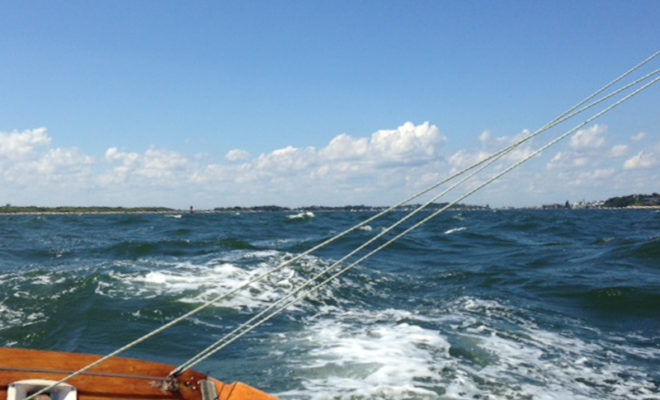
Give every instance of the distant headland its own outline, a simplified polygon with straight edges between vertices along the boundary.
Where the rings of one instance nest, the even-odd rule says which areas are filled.
[[[197,210],[191,209],[176,209],[164,207],[142,207],[68,206],[49,207],[29,206],[16,206],[8,204],[0,207],[0,214],[10,215],[49,214],[146,214],[211,213],[247,213],[270,212],[299,212],[303,211],[318,212],[346,211],[351,212],[372,212],[384,210],[388,207],[380,206],[355,205],[337,206],[309,206],[292,208],[273,205],[251,206],[218,207],[211,209]],[[574,203],[569,202],[548,204],[535,207],[503,207],[499,209],[538,209],[542,210],[555,209],[660,209],[660,193],[634,194],[617,197],[613,197],[603,201],[594,201],[588,202],[582,201]],[[462,204],[452,205],[451,210],[466,211],[491,210],[489,206]],[[396,208],[401,211],[411,211],[419,206],[419,204],[410,204]],[[449,203],[433,203],[427,207],[431,210],[435,210],[445,207]]]
[[[539,208],[546,209],[559,209],[563,208],[576,209],[616,209],[631,208],[636,209],[651,208],[655,209],[660,208],[660,194],[656,193],[650,194],[634,194],[617,197],[613,197],[603,201],[592,201],[590,202],[582,201],[570,204],[567,200],[563,205],[558,203],[543,205]]]
[[[28,206],[15,206],[7,203],[5,206],[0,206],[0,214],[113,214],[136,213],[165,213],[180,212],[180,210],[164,207],[116,207],[94,206],[64,206],[50,207]]]

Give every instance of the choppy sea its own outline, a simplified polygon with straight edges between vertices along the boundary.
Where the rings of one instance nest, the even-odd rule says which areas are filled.
[[[448,212],[435,219],[195,368],[225,381],[243,381],[285,399],[660,399],[660,212],[649,210],[611,211],[601,210]],[[0,216],[0,346],[105,354],[370,216],[364,212],[327,212],[314,214],[270,213],[157,215],[58,215]],[[375,221],[331,246],[307,257],[130,351],[123,356],[178,365],[403,215],[397,212],[382,221]]]

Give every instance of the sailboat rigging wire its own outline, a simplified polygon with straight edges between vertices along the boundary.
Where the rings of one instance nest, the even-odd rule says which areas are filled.
[[[434,197],[367,241],[307,281],[302,285],[248,320],[242,325],[249,324],[305,288],[322,276],[334,269],[348,259],[419,212],[435,201],[465,182],[520,145],[553,127],[560,124],[618,94],[659,73],[660,69],[658,69],[626,85],[580,109],[571,113],[569,112],[580,106],[584,101],[575,106],[532,134],[483,160],[484,165],[469,175]],[[204,359],[206,355],[215,353],[215,348],[227,339],[241,330],[241,326],[235,329],[194,356],[173,370],[170,375],[175,376],[195,365],[199,359]]]
[[[191,367],[216,352],[215,347],[223,343],[227,338],[232,336],[241,330],[241,327],[254,321],[296,294],[330,271],[334,269],[381,237],[388,233],[401,224],[461,184],[492,164],[506,153],[502,153],[499,157],[493,158],[487,163],[469,175],[415,209],[388,227],[372,237],[319,273],[315,275],[300,286],[263,310],[238,327],[191,358],[173,370],[169,376],[177,376],[184,372]]]
[[[316,275],[311,278],[302,285],[248,320],[242,325],[249,324],[290,298],[330,271],[334,269],[353,256],[421,211],[440,198],[467,181],[511,151],[525,142],[535,137],[553,127],[598,104],[641,81],[646,79],[653,74],[657,74],[660,70],[657,70],[652,73],[604,97],[577,111],[556,119],[523,139],[497,152],[483,160],[484,164],[474,172],[463,178],[415,209],[350,252]],[[232,336],[241,330],[241,325],[235,329],[194,356],[173,370],[170,375],[177,376],[197,363],[197,360],[204,359],[207,354],[213,354],[215,347],[223,343],[227,338]]]
[[[388,227],[372,237],[322,271],[318,273],[294,290],[252,317],[247,321],[182,364],[173,370],[169,375],[174,376],[179,375],[194,365],[199,361],[205,359],[207,354],[211,355],[216,352],[215,347],[221,344],[228,338],[240,331],[241,327],[254,321],[296,294],[330,271],[336,268],[351,257],[400,225],[458,186],[471,178],[506,154],[508,152],[502,152],[499,157],[489,157],[490,161],[469,175],[418,207]]]
[[[431,191],[463,174],[489,162],[495,157],[500,157],[531,138],[531,135],[518,142],[438,182],[394,205],[355,225],[296,256],[263,273],[239,286],[225,293],[214,298],[152,331],[136,339],[90,364],[76,371],[56,382],[28,396],[25,400],[30,400],[60,384],[65,382],[89,370],[164,331],[195,314],[253,284],[282,269],[286,266],[341,238],[374,220],[419,197]],[[650,56],[604,86],[562,114],[547,125],[550,125],[566,116],[584,104],[651,61],[660,55],[660,51],[657,51]],[[655,79],[641,89],[644,89],[655,83],[659,79]],[[639,93],[639,89],[632,94]],[[264,321],[253,327],[259,326]]]
[[[350,257],[380,237],[389,232],[428,205],[433,201],[473,176],[494,162],[495,158],[483,167],[407,215],[336,262],[308,280],[298,288],[271,305],[184,363],[171,372],[170,375],[176,376],[191,368],[245,335],[306,296],[370,257],[422,225],[464,199],[470,196],[514,169],[533,158],[586,125],[612,110],[657,82],[660,78],[657,78],[597,113],[589,118],[489,179],[487,181],[426,217],[377,248],[315,286],[274,311],[262,319],[257,319],[266,314],[313,283],[320,277],[328,273]],[[530,138],[538,133],[525,138]],[[626,88],[614,92],[617,93]],[[249,325],[256,320],[255,324]],[[658,72],[654,71],[651,75]]]

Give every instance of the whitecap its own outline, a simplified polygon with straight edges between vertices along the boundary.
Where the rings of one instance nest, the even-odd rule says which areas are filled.
[[[136,298],[151,298],[161,296],[175,296],[180,302],[200,304],[226,293],[231,292],[257,277],[271,270],[292,256],[288,254],[270,250],[266,251],[259,250],[236,253],[232,262],[213,260],[203,264],[185,263],[159,263],[151,268],[128,272],[113,271],[108,274],[112,282],[99,282],[95,292],[105,296],[125,299]],[[329,265],[327,261],[311,256],[306,256],[293,265],[289,265],[260,281],[251,284],[221,302],[218,306],[243,310],[249,310],[266,307],[290,292],[293,288],[299,286],[312,275]],[[333,298],[332,289],[335,282],[311,294],[311,298]],[[297,304],[293,308],[305,306]]]
[[[10,309],[2,303],[0,303],[0,331],[11,327],[20,326],[27,326],[38,322],[44,319],[45,315],[40,312],[33,312],[27,313],[21,310]]]
[[[366,311],[362,310],[343,311],[332,307],[323,309],[324,314],[309,321],[308,325],[298,335],[276,336],[278,351],[291,347],[311,346],[308,351],[294,353],[298,358],[289,361],[297,366],[295,376],[303,381],[303,387],[278,394],[283,397],[314,399],[339,398],[437,398],[433,383],[440,380],[450,344],[436,331],[418,325],[425,318],[403,310]]]
[[[288,219],[310,219],[315,217],[315,215],[313,212],[309,211],[304,211],[299,213],[290,215],[287,216]]]
[[[597,338],[588,340],[566,332],[558,332],[539,325],[519,310],[497,301],[463,296],[431,315],[422,316],[406,310],[347,310],[335,307],[325,307],[297,333],[272,337],[274,349],[272,356],[284,358],[300,386],[280,393],[281,397],[296,399],[397,399],[402,398],[439,399],[485,398],[494,400],[515,399],[578,399],[613,398],[622,399],[657,398],[658,389],[651,374],[635,361],[641,358],[653,363],[659,355],[657,349],[642,351],[624,341],[613,346],[613,339],[598,331]]]
[[[448,339],[453,345],[461,340],[469,339],[471,344],[469,351],[474,359],[457,358],[444,393],[450,397],[465,398],[521,399],[527,398],[542,399],[572,398],[579,399],[608,398],[614,394],[621,399],[635,399],[656,393],[653,381],[644,370],[634,365],[629,365],[621,355],[626,354],[625,346],[618,347],[616,354],[610,350],[612,345],[610,338],[600,332],[600,339],[587,341],[568,333],[548,330],[525,317],[515,310],[495,301],[465,297],[451,304],[448,314],[440,319],[455,327],[456,332],[448,332]],[[485,360],[476,359],[480,353],[488,356]],[[627,355],[640,356],[631,350]],[[652,352],[646,356],[658,356]]]

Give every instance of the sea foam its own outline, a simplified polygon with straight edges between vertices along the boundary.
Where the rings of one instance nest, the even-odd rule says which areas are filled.
[[[432,316],[423,316],[404,310],[351,310],[327,308],[309,320],[304,329],[297,334],[275,337],[273,346],[287,354],[287,349],[299,349],[288,363],[303,386],[280,393],[283,398],[300,399],[463,399],[467,398],[500,399],[574,399],[615,398],[619,399],[658,398],[658,386],[644,369],[627,363],[627,357],[642,358],[650,362],[659,356],[658,351],[640,352],[623,342],[614,349],[609,348],[611,339],[606,337],[590,341],[546,329],[500,302],[463,296]]]
[[[202,264],[187,262],[172,263],[162,261],[153,266],[133,272],[113,271],[108,274],[114,282],[100,283],[97,293],[111,297],[128,298],[152,298],[158,296],[174,296],[179,302],[199,304],[233,291],[246,283],[271,270],[293,256],[272,250],[266,251],[249,251],[233,252],[232,262],[214,259]],[[268,306],[300,285],[313,274],[327,266],[328,262],[312,256],[308,256],[273,273],[263,280],[251,284],[221,302],[216,306],[241,310],[251,310]],[[332,297],[332,284],[320,290],[321,295]],[[315,293],[312,297],[319,295]]]

